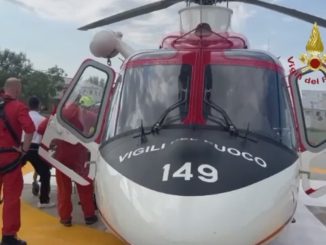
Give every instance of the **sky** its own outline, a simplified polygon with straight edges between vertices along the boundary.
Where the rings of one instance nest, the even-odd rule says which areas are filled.
[[[87,31],[79,31],[77,28],[93,21],[148,3],[155,2],[151,0],[24,0],[0,0],[0,50],[7,49],[16,52],[23,52],[32,61],[34,69],[45,70],[56,65],[64,69],[69,78],[74,76],[80,64],[87,58],[92,58],[106,64],[106,60],[93,57],[89,50],[89,45],[95,33],[101,30],[110,30],[123,32],[123,40],[135,49],[155,49],[159,47],[161,39],[167,34],[178,31],[179,25],[178,10],[186,6],[184,2],[175,5],[167,9],[134,18],[103,27]],[[279,57],[286,71],[290,71],[286,60],[291,56],[297,57],[306,52],[305,47],[312,30],[312,24],[308,23],[271,11],[258,7],[241,3],[229,3],[233,10],[232,31],[241,33],[246,36],[252,49],[266,50]],[[269,2],[293,8],[325,18],[326,0],[271,0]],[[326,28],[319,27],[321,36],[326,49]],[[113,62],[113,68],[117,70],[121,63],[121,59],[115,58]],[[296,66],[303,66],[296,58]]]

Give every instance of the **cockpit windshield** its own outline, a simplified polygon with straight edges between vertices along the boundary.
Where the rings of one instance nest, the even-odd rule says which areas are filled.
[[[294,124],[292,119],[291,108],[287,94],[287,90],[284,79],[280,77],[276,71],[256,67],[228,65],[207,65],[205,71],[204,116],[207,120],[206,124],[211,125],[216,125],[216,121],[222,121],[221,114],[212,108],[212,105],[217,105],[224,109],[236,127],[240,130],[247,130],[267,137],[282,143],[291,148],[295,147],[295,141]],[[213,118],[216,120],[209,120],[209,118]]]
[[[122,88],[120,106],[117,117],[117,123],[115,129],[115,135],[126,132],[130,130],[137,129],[142,125],[144,127],[150,127],[157,122],[157,121],[166,110],[172,105],[181,101],[187,101],[183,105],[170,112],[165,119],[166,123],[180,124],[187,114],[188,108],[189,89],[191,76],[191,66],[183,64],[175,64],[171,65],[148,65],[132,67],[128,68],[124,76],[124,80]]]

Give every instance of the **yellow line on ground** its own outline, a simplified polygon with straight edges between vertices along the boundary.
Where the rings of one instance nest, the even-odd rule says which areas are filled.
[[[322,168],[313,167],[315,168],[311,168],[310,171],[313,173],[322,174],[326,174],[326,169]]]
[[[58,218],[52,216],[23,202],[22,203],[21,221],[22,219],[21,229],[19,233],[19,237],[27,241],[28,244],[35,245],[70,245],[74,244],[83,245],[100,245],[104,244],[115,245],[122,245],[124,244],[120,241],[112,234],[97,230],[93,228],[81,225],[74,225],[71,227],[65,227],[58,222]],[[1,223],[0,228],[3,227]]]
[[[28,244],[35,245],[74,245],[124,245],[120,240],[110,233],[98,230],[94,228],[82,225],[74,225],[71,227],[65,227],[59,223],[58,217],[53,216],[22,201],[21,212],[21,228],[18,235],[21,239],[26,240]],[[31,164],[26,164],[22,169],[24,176],[34,170]],[[0,205],[0,213],[2,217],[2,205]],[[0,230],[2,227],[2,222],[0,222]]]

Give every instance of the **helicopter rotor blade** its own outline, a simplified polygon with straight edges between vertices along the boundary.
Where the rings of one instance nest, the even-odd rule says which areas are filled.
[[[110,24],[117,22],[134,17],[142,15],[167,8],[177,3],[184,1],[185,0],[161,0],[156,2],[148,4],[126,11],[117,14],[91,23],[81,27],[77,30],[86,30]],[[279,12],[304,21],[312,23],[317,22],[318,25],[322,27],[326,27],[326,19],[286,7],[258,0],[216,0],[216,2],[241,2],[258,6]],[[214,0],[189,0],[190,2],[194,2],[198,4],[209,5],[213,4]]]
[[[273,10],[277,12],[282,13],[301,20],[312,23],[312,24],[316,22],[319,26],[326,27],[326,19],[324,19],[320,17],[309,14],[293,9],[287,7],[281,6],[274,4],[257,0],[229,0],[229,2],[241,2],[250,4],[255,5],[269,9],[269,10]],[[227,0],[222,0],[225,1]]]
[[[185,0],[162,0],[156,2],[144,5],[130,10],[122,12],[112,16],[99,20],[78,28],[78,30],[86,30],[106,25],[121,21],[127,19],[138,16],[142,15],[156,11],[167,8],[177,3],[184,1]]]

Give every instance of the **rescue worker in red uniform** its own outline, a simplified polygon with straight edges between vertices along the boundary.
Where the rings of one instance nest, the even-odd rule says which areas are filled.
[[[19,230],[21,225],[20,216],[20,199],[23,187],[23,177],[21,169],[21,158],[29,149],[35,128],[33,123],[28,113],[28,108],[21,102],[16,99],[21,95],[21,87],[22,87],[20,79],[14,78],[8,78],[5,83],[4,89],[4,93],[1,98],[4,103],[2,115],[0,119],[0,183],[3,187],[3,217],[2,238],[1,245],[26,245],[26,242],[17,238],[17,233]],[[26,132],[24,139],[24,143],[20,146],[22,131]]]
[[[71,200],[72,190],[72,180],[59,170],[56,170],[57,190],[57,206],[61,224],[68,227],[72,226],[72,209],[73,209]],[[75,170],[89,160],[89,152],[85,147],[79,144],[73,145],[67,142],[60,140],[54,140],[52,143],[56,145],[55,149],[56,149],[55,153],[53,157],[60,162],[69,168]],[[95,213],[94,192],[93,184],[91,180],[88,181],[92,184],[85,186],[83,186],[76,183],[78,193],[82,210],[84,215],[85,223],[88,225],[94,224],[98,219]],[[92,130],[90,126],[87,130],[81,116],[85,114],[78,104],[72,103],[67,103],[62,111],[62,117],[70,123],[81,132]],[[37,133],[44,134],[46,128],[47,120],[40,124]],[[84,177],[87,177],[88,172],[83,174],[79,171],[76,171]],[[86,125],[95,125],[88,122]],[[83,97],[79,100],[83,102]],[[96,117],[94,117],[96,121]]]
[[[56,169],[56,174],[58,197],[58,211],[60,219],[60,223],[68,227],[72,225],[72,209],[73,209],[71,200],[72,188],[72,180],[62,172]],[[87,150],[81,145],[72,145],[66,142],[61,141],[55,155],[56,159],[67,166],[73,166],[77,163],[85,162],[89,159]],[[76,183],[78,193],[82,210],[84,215],[85,223],[89,225],[93,224],[99,220],[95,214],[94,193],[93,183],[90,179],[91,185],[83,186]]]

